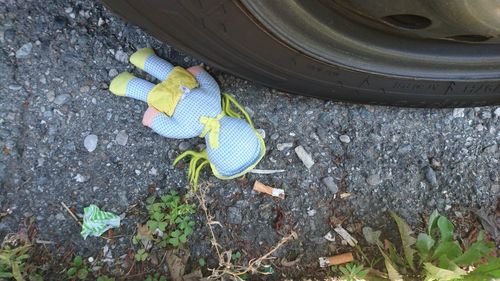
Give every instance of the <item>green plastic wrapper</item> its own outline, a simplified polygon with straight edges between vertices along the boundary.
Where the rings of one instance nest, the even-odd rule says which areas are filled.
[[[96,205],[92,204],[84,208],[84,214],[81,234],[85,240],[89,236],[93,236],[97,237],[101,235],[106,231],[111,228],[115,228],[120,226],[120,217],[110,212],[101,211]]]

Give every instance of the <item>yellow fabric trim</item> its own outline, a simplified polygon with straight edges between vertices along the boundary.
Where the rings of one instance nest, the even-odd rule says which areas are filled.
[[[190,90],[199,86],[198,82],[193,75],[182,67],[174,67],[173,69],[165,80],[155,86],[148,95],[147,104],[166,114],[172,116],[179,101],[184,92],[183,88]]]
[[[144,48],[140,49],[133,54],[132,55],[129,60],[131,63],[142,70],[144,70],[146,60],[149,56],[154,55],[155,55],[154,50],[151,48]]]
[[[112,80],[110,84],[109,89],[112,93],[118,96],[124,96],[126,93],[127,86],[129,81],[133,79],[134,77],[133,75],[127,72],[123,72],[117,76]]]
[[[212,149],[217,149],[219,145],[220,123],[220,119],[225,116],[224,112],[221,112],[214,118],[204,116],[200,117],[199,122],[204,125],[205,125],[200,137],[204,138],[208,132],[209,135],[209,144]]]
[[[230,176],[224,176],[220,174],[212,163],[210,163],[211,168],[214,175],[218,178],[224,180],[232,179],[240,177],[247,173],[251,170],[255,168],[265,155],[266,149],[265,143],[261,136],[260,135],[255,129],[254,131],[258,138],[260,143],[261,156],[257,159],[254,164],[253,164],[243,171],[237,174]]]

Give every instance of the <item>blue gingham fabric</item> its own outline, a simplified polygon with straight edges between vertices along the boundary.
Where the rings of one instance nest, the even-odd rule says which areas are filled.
[[[200,123],[200,117],[207,117],[214,118],[222,112],[220,88],[216,82],[206,71],[202,71],[195,76],[200,86],[184,94],[177,105],[172,118],[161,112],[153,119],[151,127],[154,131],[165,137],[182,139],[196,137],[202,133],[204,125]],[[208,159],[217,170],[220,175],[227,177],[238,174],[256,163],[261,157],[262,152],[261,143],[255,131],[245,120],[224,116],[220,120],[219,146],[214,150],[209,144],[209,133],[206,137]],[[146,59],[144,70],[160,80],[165,80],[173,68],[171,64],[152,54]],[[126,96],[145,101],[154,84],[138,78],[134,78],[127,83]]]

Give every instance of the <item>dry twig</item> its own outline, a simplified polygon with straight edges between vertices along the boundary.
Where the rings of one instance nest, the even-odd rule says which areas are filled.
[[[207,278],[211,280],[225,280],[228,278],[235,280],[243,280],[240,276],[250,273],[271,274],[268,272],[264,272],[259,270],[265,261],[273,260],[272,254],[282,246],[291,240],[297,239],[297,233],[293,231],[289,234],[281,239],[270,251],[258,258],[250,260],[246,266],[238,265],[233,265],[231,258],[232,250],[222,251],[222,246],[217,242],[215,234],[213,230],[213,225],[218,225],[222,227],[222,224],[214,219],[208,210],[205,200],[205,196],[208,186],[199,186],[196,196],[204,213],[207,220],[207,225],[211,235],[211,244],[215,249],[219,262],[219,268],[209,269],[212,271],[212,275]]]

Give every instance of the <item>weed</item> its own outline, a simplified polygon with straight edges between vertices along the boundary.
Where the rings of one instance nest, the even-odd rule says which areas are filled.
[[[139,262],[143,262],[147,260],[149,256],[149,255],[146,251],[146,250],[142,248],[143,249],[139,249],[135,255],[135,260]]]
[[[0,250],[0,278],[13,278],[16,280],[23,280],[24,271],[25,263],[29,258],[28,251],[32,245],[27,244],[22,246],[16,247],[3,246]]]
[[[204,267],[206,264],[206,262],[204,258],[199,258],[198,260],[198,264],[200,267]]]
[[[231,254],[231,259],[233,262],[237,262],[241,257],[241,254],[238,250],[237,252]]]
[[[187,242],[188,236],[192,234],[195,223],[191,220],[191,216],[195,211],[195,204],[181,203],[181,198],[175,191],[171,191],[170,193],[159,198],[153,197],[147,199],[147,208],[149,215],[149,219],[146,223],[150,233],[158,233],[160,238],[158,242],[159,247],[164,247],[168,244],[176,247]]]
[[[86,265],[82,257],[83,256],[74,256],[72,263],[71,261],[71,266],[66,272],[66,273],[69,278],[83,280],[87,279],[88,276],[90,272],[90,268]]]
[[[355,281],[364,280],[367,275],[369,271],[369,269],[364,267],[365,266],[354,263],[348,263],[348,264],[340,266],[332,266],[330,267],[331,271],[337,274],[340,272],[340,276],[341,280],[350,281]]]
[[[428,220],[426,232],[420,234],[415,238],[414,233],[405,221],[394,213],[390,212],[397,225],[401,239],[401,252],[396,248],[392,242],[385,240],[383,244],[378,238],[374,241],[384,259],[388,280],[402,280],[404,276],[410,276],[414,275],[425,276],[425,281],[460,280],[488,280],[500,277],[500,259],[490,255],[495,248],[494,242],[485,241],[483,231],[480,232],[475,242],[465,249],[454,238],[454,226],[447,218],[434,211]]]

